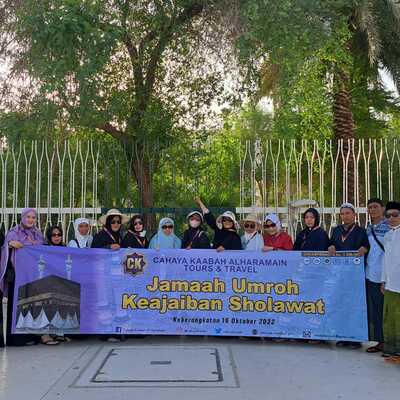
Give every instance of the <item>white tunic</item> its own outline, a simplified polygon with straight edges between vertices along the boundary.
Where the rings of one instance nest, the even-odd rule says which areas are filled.
[[[392,229],[385,235],[384,242],[385,251],[382,274],[382,282],[385,282],[385,289],[394,292],[400,293],[400,226],[395,227],[397,228]]]

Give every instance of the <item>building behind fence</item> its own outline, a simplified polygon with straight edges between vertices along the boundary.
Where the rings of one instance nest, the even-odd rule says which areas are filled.
[[[178,219],[178,231],[183,228],[185,215],[193,204],[193,197],[199,194],[218,212],[227,208],[236,210],[241,217],[248,212],[255,212],[262,218],[267,212],[278,212],[292,236],[301,226],[301,214],[307,206],[314,205],[321,211],[323,226],[329,230],[337,223],[340,204],[346,201],[354,201],[359,222],[363,225],[367,224],[366,204],[369,197],[380,197],[386,201],[400,198],[400,154],[399,141],[386,139],[366,139],[350,141],[330,141],[260,140],[226,144],[207,142],[161,146],[157,143],[148,144],[145,153],[141,155],[150,165],[154,194],[154,209],[142,209],[140,190],[132,173],[127,155],[138,156],[135,151],[127,152],[115,141],[102,142],[94,140],[81,141],[72,139],[61,142],[37,141],[10,143],[3,141],[0,147],[1,194],[1,225],[4,230],[17,223],[21,209],[29,205],[38,209],[42,228],[55,223],[62,224],[68,238],[72,235],[72,221],[81,214],[95,221],[107,208],[118,207],[130,214],[144,212],[160,215],[169,215]]]

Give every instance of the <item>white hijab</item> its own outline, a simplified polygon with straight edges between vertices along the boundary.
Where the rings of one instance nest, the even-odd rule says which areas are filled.
[[[92,237],[90,234],[90,221],[86,218],[77,218],[74,222],[75,238],[78,242],[80,248],[90,247],[91,243]],[[87,235],[82,235],[79,231],[79,225],[83,224],[85,223],[89,225],[89,231]]]

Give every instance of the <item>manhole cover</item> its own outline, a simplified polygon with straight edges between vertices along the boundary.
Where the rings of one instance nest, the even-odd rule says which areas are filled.
[[[180,387],[238,387],[238,382],[234,370],[233,358],[228,347],[220,346],[215,347],[209,346],[122,346],[110,347],[106,346],[99,348],[84,367],[80,369],[71,387],[80,388],[125,387]]]
[[[100,383],[121,382],[217,382],[223,380],[219,359],[219,354],[217,348],[159,348],[155,347],[143,348],[125,348],[124,347],[111,349],[100,368],[91,381]]]

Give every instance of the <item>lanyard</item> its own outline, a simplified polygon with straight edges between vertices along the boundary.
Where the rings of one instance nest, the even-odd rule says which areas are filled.
[[[258,232],[257,231],[253,234],[254,235],[250,237],[250,238],[245,242],[246,248],[247,246],[250,242],[253,238],[254,239]]]
[[[132,231],[133,230],[128,230],[128,232],[129,232],[133,235],[136,240],[140,245],[143,249],[145,246],[146,239],[144,236],[143,240],[140,239],[137,234]]]
[[[108,229],[104,227],[104,229],[106,232],[114,242],[115,243],[120,244],[120,237],[119,239],[117,243],[117,241],[113,236],[108,230]]]
[[[346,233],[341,235],[341,240],[343,244],[347,239],[354,229],[356,225],[354,223],[353,225]]]

